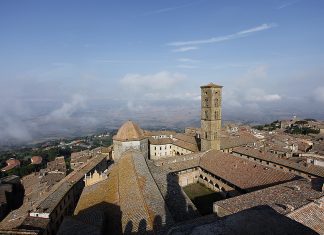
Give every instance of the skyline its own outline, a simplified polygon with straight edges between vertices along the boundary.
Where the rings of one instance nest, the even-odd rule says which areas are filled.
[[[288,118],[294,115],[324,119],[324,88],[323,43],[324,2],[320,0],[304,1],[248,1],[243,3],[238,1],[203,1],[165,1],[161,2],[141,1],[134,2],[100,1],[57,1],[53,2],[33,1],[0,1],[0,77],[1,81],[0,96],[0,140],[11,139],[18,141],[35,139],[39,134],[62,129],[63,135],[68,134],[67,127],[94,130],[99,126],[105,126],[105,119],[120,118],[120,122],[148,113],[157,125],[173,118],[178,108],[188,105],[188,112],[199,120],[199,109],[200,85],[214,82],[224,86],[223,103],[225,120],[266,121],[278,118]]]

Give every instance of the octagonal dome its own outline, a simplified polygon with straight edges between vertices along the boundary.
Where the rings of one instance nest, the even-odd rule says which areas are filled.
[[[120,127],[117,133],[113,138],[115,140],[122,141],[139,140],[145,138],[143,131],[137,124],[131,121],[127,121]]]

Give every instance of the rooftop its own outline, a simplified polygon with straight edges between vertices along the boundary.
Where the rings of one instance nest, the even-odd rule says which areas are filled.
[[[115,140],[122,141],[139,140],[145,138],[143,131],[137,124],[131,121],[127,121],[120,127],[117,133],[113,138]]]
[[[206,85],[201,86],[201,88],[222,88],[223,86],[218,85],[211,82],[212,83],[210,83]]]
[[[293,219],[302,224],[312,229],[318,233],[319,234],[324,234],[324,196],[321,197],[321,198],[302,207],[292,212],[287,215],[289,218]]]
[[[199,165],[200,167],[209,172],[244,190],[251,191],[257,189],[262,188],[283,182],[292,180],[297,177],[291,173],[287,173],[260,165],[247,160],[236,157],[230,154],[219,151],[213,150],[209,150],[201,157]]]
[[[164,200],[148,168],[144,157],[140,152],[130,150],[123,154],[119,162],[114,164],[107,179],[84,189],[75,211],[75,219],[80,220],[81,215],[83,222],[85,217],[90,218],[85,222],[88,224],[94,224],[91,220],[91,214],[98,213],[97,205],[107,205],[103,208],[106,212],[109,217],[109,210],[115,215],[114,218],[108,218],[109,226],[117,229],[111,231],[138,232],[150,231],[161,232],[162,227],[166,225],[166,218],[168,215],[168,223],[173,223],[168,210],[164,205]],[[160,225],[154,224],[157,217],[161,220]],[[61,228],[68,230],[70,225],[66,224],[66,228]],[[145,222],[145,228],[142,227]],[[131,194],[132,200],[129,199]]]
[[[170,138],[161,138],[157,139],[150,137],[149,140],[150,144],[155,145],[159,145],[172,144],[173,142],[174,141]]]
[[[187,221],[184,223],[176,225],[171,229],[168,234],[173,235],[184,234],[197,235],[204,234],[225,235],[229,235],[236,234],[234,235],[257,234],[266,234],[270,235],[276,234],[313,235],[317,234],[315,231],[301,224],[278,213],[269,206],[259,206],[257,207],[247,209],[236,214],[232,214],[219,219],[211,216],[207,216],[193,220]]]
[[[219,208],[227,214],[231,214],[254,207],[262,205],[267,205],[269,206],[279,213],[284,215],[305,205],[314,200],[319,198],[323,196],[323,191],[322,193],[319,189],[315,189],[313,185],[309,181],[305,179],[300,179],[270,187],[260,190],[239,196],[220,201],[214,203],[214,209],[216,205]]]
[[[268,152],[263,152],[252,148],[246,147],[238,147],[233,149],[233,152],[236,153],[245,155],[249,156],[266,161],[272,162],[277,164],[280,165],[295,169],[301,172],[315,176],[324,178],[324,168],[319,166],[317,166],[310,164],[305,164],[307,165],[297,163],[283,159],[279,158],[275,155]]]

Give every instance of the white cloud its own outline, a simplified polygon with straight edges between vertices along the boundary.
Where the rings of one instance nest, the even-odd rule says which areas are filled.
[[[5,141],[9,139],[10,140],[14,140],[18,142],[23,141],[29,141],[33,138],[32,137],[29,130],[30,126],[26,125],[26,123],[14,117],[6,117],[6,118],[2,120],[0,124],[1,128],[0,137],[0,144]]]
[[[324,86],[319,86],[321,87],[317,87],[314,91],[313,93],[314,95],[314,99],[319,102],[324,103]]]
[[[171,51],[176,52],[185,52],[193,50],[197,50],[199,48],[194,46],[190,46],[188,47],[180,47]]]
[[[178,60],[179,62],[190,63],[197,63],[200,61],[188,58],[179,58]]]
[[[144,94],[150,92],[167,92],[171,90],[174,86],[180,82],[184,81],[187,77],[182,74],[176,73],[170,73],[166,71],[162,71],[155,74],[149,74],[145,75],[137,74],[127,74],[122,78],[120,82],[124,88],[129,92],[136,93],[140,93]]]
[[[281,100],[281,96],[278,94],[267,94],[263,89],[257,88],[251,88],[253,89],[249,89],[246,94],[246,97],[245,97],[247,101],[258,102],[271,102]]]
[[[194,2],[192,2],[185,4],[171,7],[163,8],[148,12],[143,15],[151,15],[163,13],[172,11],[183,8],[189,7],[197,3],[195,0]]]
[[[193,65],[181,64],[182,65],[177,65],[177,68],[190,69],[194,69],[199,67]]]
[[[232,34],[223,36],[215,37],[207,39],[196,40],[188,41],[183,41],[171,42],[166,45],[173,46],[186,46],[203,44],[216,43],[231,40],[243,37],[245,37],[253,33],[270,29],[276,26],[277,25],[272,23],[270,24],[264,24],[245,30]]]
[[[237,79],[237,82],[240,87],[245,87],[258,86],[262,84],[262,81],[268,77],[268,73],[269,67],[267,64],[261,64],[257,65],[247,69],[247,70],[242,76]]]
[[[78,94],[74,94],[70,102],[64,102],[62,106],[59,108],[53,111],[46,117],[46,121],[55,121],[71,119],[69,118],[77,111],[85,106],[85,97],[82,96]]]
[[[279,10],[293,5],[299,2],[301,0],[296,0],[294,1],[286,2],[281,5],[278,7],[277,6],[277,10],[278,8]]]
[[[267,77],[268,70],[269,66],[265,64],[260,64],[262,65],[259,65],[250,69],[249,70],[247,76],[255,78],[263,78]]]

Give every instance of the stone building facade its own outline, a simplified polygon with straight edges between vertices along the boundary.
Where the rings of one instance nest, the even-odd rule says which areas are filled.
[[[138,125],[131,121],[126,121],[120,128],[117,133],[113,138],[113,144],[114,148],[113,159],[114,161],[118,161],[124,152],[131,149],[136,150],[137,150],[143,153],[146,158],[148,155],[148,140],[146,136],[144,135],[143,131]]]
[[[206,151],[210,149],[220,150],[220,143],[221,121],[221,108],[222,90],[222,86],[216,85],[212,83],[201,87],[201,146],[201,151]]]

